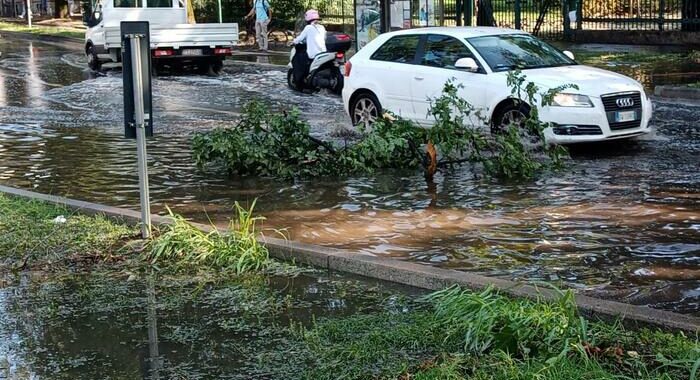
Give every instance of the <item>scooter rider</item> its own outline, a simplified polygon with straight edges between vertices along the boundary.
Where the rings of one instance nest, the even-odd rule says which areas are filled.
[[[304,43],[306,44],[306,57],[301,54],[295,55],[293,63],[294,71],[294,81],[299,84],[303,83],[303,79],[308,73],[309,67],[315,56],[326,51],[326,31],[324,26],[319,23],[320,19],[320,15],[318,11],[314,9],[310,9],[305,12],[304,18],[307,24],[300,34],[291,43],[297,45]]]

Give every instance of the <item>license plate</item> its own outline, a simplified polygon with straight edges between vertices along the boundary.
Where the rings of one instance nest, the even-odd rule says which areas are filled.
[[[630,111],[626,111],[616,112],[615,118],[616,122],[622,122],[635,121],[636,119],[637,112],[634,110]]]
[[[198,56],[202,55],[202,49],[182,49],[182,53],[180,53],[184,56]]]

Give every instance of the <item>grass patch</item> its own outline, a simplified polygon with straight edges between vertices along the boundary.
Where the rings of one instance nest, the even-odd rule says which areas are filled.
[[[140,236],[137,228],[116,223],[103,216],[89,216],[81,215],[62,206],[16,198],[0,194],[0,262],[17,269],[33,266],[59,263],[70,264],[86,261],[92,262],[126,258],[127,254],[135,252],[137,244],[133,246],[129,243],[139,243]],[[253,216],[254,203],[247,211],[236,203],[235,219],[231,220],[229,230],[224,232],[216,230],[209,233],[202,232],[182,217],[170,212],[174,224],[162,227],[146,245],[141,256],[133,256],[138,262],[183,268],[216,268],[230,270],[237,274],[268,269],[277,274],[288,274],[301,273],[300,269],[280,263],[272,264],[266,247],[257,241],[256,223],[263,218]]]
[[[45,26],[34,24],[31,29],[25,24],[4,22],[0,22],[0,31],[4,31],[28,33],[39,35],[66,37],[84,39],[85,31],[72,28],[49,26]]]
[[[134,228],[113,223],[102,216],[92,217],[77,214],[63,207],[36,201],[29,201],[0,194],[0,260],[9,261],[13,267],[22,267],[38,263],[50,263],[89,258],[105,260],[119,255],[118,248],[122,247],[125,241],[137,234]]]
[[[650,330],[630,331],[620,326],[586,321],[577,314],[572,294],[565,291],[557,302],[544,302],[508,298],[491,289],[477,293],[454,287],[426,296],[415,310],[407,313],[383,313],[350,317],[342,320],[323,320],[302,333],[314,362],[302,377],[306,379],[504,379],[549,379],[553,380],[596,379],[696,379],[700,364],[700,345],[697,339]]]
[[[146,251],[146,257],[153,264],[165,263],[170,264],[192,266],[202,265],[233,270],[238,274],[251,271],[258,271],[268,266],[270,260],[267,248],[258,242],[255,224],[263,218],[253,216],[255,201],[248,210],[244,209],[236,202],[235,207],[235,218],[231,220],[228,231],[223,233],[215,228],[209,233],[203,232],[182,217],[173,213],[168,209],[173,223],[164,227],[148,245]]]

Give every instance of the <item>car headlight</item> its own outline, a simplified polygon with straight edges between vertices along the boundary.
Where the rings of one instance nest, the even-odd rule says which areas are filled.
[[[593,107],[593,104],[588,96],[584,95],[576,94],[562,93],[558,93],[553,97],[552,105],[556,106],[565,107]]]

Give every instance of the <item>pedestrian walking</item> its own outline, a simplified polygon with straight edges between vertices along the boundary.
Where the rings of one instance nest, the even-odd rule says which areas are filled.
[[[271,9],[268,0],[254,0],[253,6],[249,13],[246,15],[246,19],[255,16],[255,24],[256,40],[260,51],[268,51],[268,28],[271,18]]]

